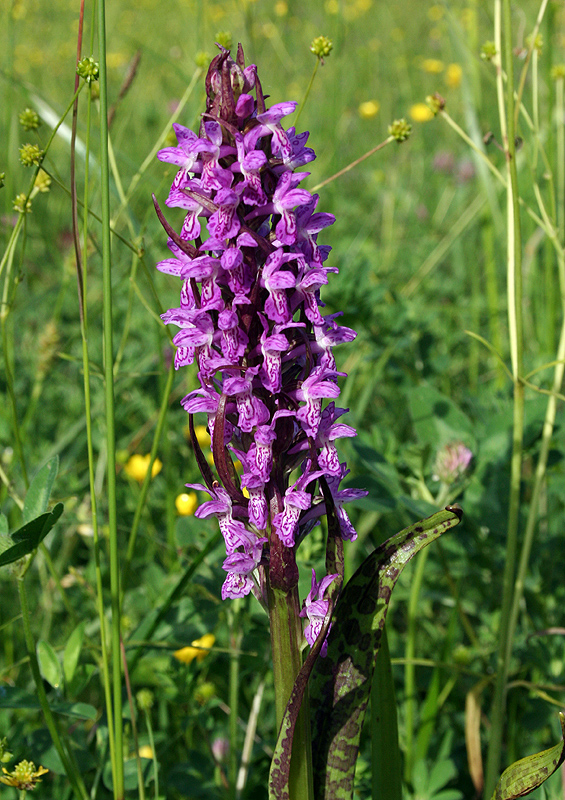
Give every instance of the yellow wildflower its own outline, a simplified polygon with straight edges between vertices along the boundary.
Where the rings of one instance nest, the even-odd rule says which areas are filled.
[[[450,63],[447,68],[445,79],[448,87],[455,89],[461,85],[462,75],[462,70],[461,66],[457,63]]]
[[[204,425],[195,425],[195,433],[199,443],[201,447],[209,447],[211,443],[211,438],[206,426]]]
[[[14,787],[20,791],[25,791],[34,789],[36,784],[40,782],[40,777],[49,771],[41,766],[36,770],[34,763],[24,760],[17,764],[13,771],[9,772],[2,766],[3,776],[0,776],[0,781],[6,785]]]
[[[424,103],[420,102],[415,104],[410,107],[409,112],[410,117],[416,122],[425,122],[433,119],[434,115],[431,109]]]
[[[422,70],[430,74],[438,74],[442,72],[444,68],[444,64],[441,60],[437,59],[423,59],[421,66]]]
[[[183,493],[177,496],[175,502],[177,513],[182,516],[189,516],[193,515],[198,505],[198,500],[196,492],[192,491],[188,493]]]
[[[124,470],[128,476],[140,482],[144,480],[148,470],[150,461],[150,454],[143,455],[139,454],[133,454],[125,465]],[[151,476],[153,478],[162,470],[162,462],[156,457],[152,465]]]
[[[192,642],[190,646],[185,647],[178,650],[173,653],[174,657],[183,663],[190,664],[195,658],[199,663],[207,656],[209,651],[213,646],[215,642],[215,636],[209,633]]]
[[[150,745],[143,745],[138,748],[138,753],[141,758],[153,759],[154,755],[153,750]]]
[[[359,105],[358,110],[359,115],[364,119],[370,119],[376,116],[380,109],[380,103],[374,100],[370,100],[362,103]]]

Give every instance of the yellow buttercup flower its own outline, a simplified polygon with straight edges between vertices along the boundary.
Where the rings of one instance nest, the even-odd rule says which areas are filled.
[[[195,425],[195,433],[201,448],[205,447],[209,447],[211,443],[211,438],[206,426],[204,425]]]
[[[26,791],[34,789],[37,783],[41,782],[40,777],[49,771],[41,766],[36,770],[34,763],[24,760],[17,764],[13,771],[9,773],[3,766],[2,769],[4,775],[0,776],[0,781],[6,785],[14,787],[20,791]]]
[[[128,476],[140,482],[144,480],[148,470],[150,461],[150,454],[143,455],[139,454],[133,454],[125,465],[124,470]],[[162,463],[157,457],[152,464],[151,477],[153,478],[162,470]]]
[[[182,516],[189,516],[193,515],[198,505],[198,499],[195,491],[191,491],[191,492],[178,495],[175,502],[177,513]]]
[[[370,119],[376,116],[380,109],[380,103],[374,100],[370,100],[362,103],[359,105],[358,110],[359,115],[364,119]]]
[[[447,68],[445,79],[448,87],[453,88],[457,88],[461,85],[462,75],[462,67],[457,63],[450,63]]]
[[[438,74],[442,72],[444,68],[444,64],[441,60],[437,59],[424,59],[422,62],[421,67],[424,71],[430,74]]]
[[[153,750],[150,745],[144,745],[138,748],[138,753],[141,758],[153,759],[154,755]]]
[[[190,664],[195,658],[199,663],[207,656],[209,651],[213,646],[215,642],[215,636],[212,634],[205,634],[204,636],[192,642],[190,646],[185,647],[178,650],[173,653],[174,657],[183,663]]]
[[[421,102],[415,104],[410,107],[409,112],[410,117],[416,122],[425,122],[430,120],[434,118],[434,114],[427,104]]]

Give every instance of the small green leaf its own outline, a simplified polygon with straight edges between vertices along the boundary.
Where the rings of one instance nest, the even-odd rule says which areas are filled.
[[[83,620],[71,633],[65,647],[63,659],[63,669],[65,681],[67,684],[71,682],[74,676],[82,648],[84,636],[85,623]]]
[[[60,664],[57,655],[49,643],[43,640],[39,640],[37,644],[37,654],[41,675],[53,688],[57,688],[61,685],[62,679],[62,673]]]
[[[30,548],[29,552],[37,548],[58,520],[63,513],[64,507],[62,503],[57,503],[52,510],[44,513],[27,523],[12,534],[12,539],[16,542],[27,542]]]
[[[26,542],[20,542],[10,547],[9,547],[2,552],[0,556],[0,567],[7,565],[16,561],[28,554],[31,551]]]
[[[22,517],[24,524],[29,522],[47,510],[47,508],[53,485],[58,472],[59,460],[57,455],[46,463],[38,472],[31,483],[25,497]]]
[[[527,795],[537,788],[560,767],[565,760],[565,714],[559,713],[563,739],[560,743],[549,749],[517,761],[504,771],[490,800],[510,800]]]
[[[47,535],[63,513],[64,507],[62,503],[58,503],[52,510],[43,514],[27,523],[11,535],[11,539],[15,545],[3,550],[0,546],[0,566],[4,566],[14,562],[36,550],[39,545]]]

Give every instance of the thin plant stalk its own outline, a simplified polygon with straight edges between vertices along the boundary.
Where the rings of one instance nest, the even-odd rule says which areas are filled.
[[[22,614],[22,623],[26,648],[39,702],[42,709],[46,724],[75,796],[81,800],[88,800],[89,796],[71,750],[65,747],[59,733],[55,719],[51,710],[43,683],[35,648],[31,626],[27,594],[25,587],[24,577],[20,575],[17,579],[18,592]]]
[[[524,418],[524,385],[522,379],[523,372],[521,234],[516,159],[514,114],[515,108],[513,87],[514,83],[510,0],[495,0],[495,41],[499,61],[502,56],[502,24],[504,28],[504,54],[507,79],[506,103],[504,100],[504,91],[500,64],[497,65],[497,90],[500,120],[506,161],[507,185],[507,280],[509,337],[514,389],[512,448],[508,522],[500,625],[498,635],[497,670],[491,716],[491,727],[485,781],[485,798],[490,798],[500,771],[509,661],[511,649],[510,622],[514,591],[518,537]]]
[[[172,361],[169,370],[160,409],[150,454],[150,458],[148,466],[137,502],[133,523],[131,528],[123,570],[123,582],[125,587],[127,576],[133,555],[140,523],[150,485],[152,469],[163,430],[175,373],[174,361]]]
[[[95,483],[94,451],[92,433],[92,407],[90,385],[91,378],[88,345],[88,314],[87,291],[88,276],[87,265],[88,241],[88,214],[85,212],[83,229],[82,264],[82,296],[81,326],[84,394],[89,482],[94,551],[96,591],[96,605],[100,628],[101,656],[101,665],[106,712],[108,721],[108,740],[113,776],[115,772],[115,759],[116,753],[114,739],[111,681],[107,640],[102,575],[100,557],[100,545],[97,501]],[[87,105],[86,136],[85,146],[86,150],[83,208],[88,209],[89,201],[89,164],[92,100],[91,92],[89,90]],[[81,294],[79,289],[79,303],[81,298]]]
[[[391,135],[382,142],[377,145],[336,173],[314,186],[311,191],[315,192],[349,171],[378,151],[382,149],[393,141],[395,141],[395,137]]]
[[[117,522],[115,419],[114,396],[113,342],[110,206],[109,193],[108,110],[106,54],[105,0],[99,0],[98,9],[99,73],[100,95],[100,145],[102,240],[103,303],[103,336],[107,465],[107,483],[110,577],[112,620],[111,624],[114,731],[115,743],[115,773],[113,777],[113,791],[115,800],[122,800],[124,795],[123,731],[122,722],[122,694],[120,574]]]
[[[314,82],[318,69],[320,65],[320,60],[321,59],[317,58],[310,80],[301,103],[299,108],[294,119],[294,123],[297,128],[299,118],[305,105],[308,98]]]

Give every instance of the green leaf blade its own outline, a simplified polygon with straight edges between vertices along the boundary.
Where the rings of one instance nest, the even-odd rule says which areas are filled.
[[[36,649],[41,675],[53,688],[59,688],[62,681],[62,671],[58,657],[51,645],[46,640],[39,640]]]
[[[314,782],[316,800],[348,800],[352,797],[354,773],[363,721],[370,694],[375,661],[379,649],[392,590],[404,566],[417,552],[444,532],[458,524],[462,515],[459,507],[449,507],[405,529],[375,550],[365,561],[344,588],[335,609],[332,629],[328,638],[328,653],[326,658],[317,660],[313,669],[310,684],[311,707],[313,712],[313,738]]]
[[[541,752],[517,761],[504,771],[490,800],[513,800],[527,795],[537,788],[558,769],[565,760],[565,714],[559,713],[563,740],[553,747]]]
[[[39,471],[31,483],[25,497],[22,513],[22,517],[24,525],[40,515],[47,510],[48,505],[53,485],[57,475],[59,463],[58,456],[55,456],[46,463]]]

